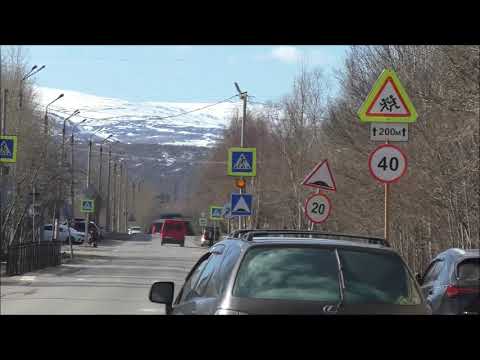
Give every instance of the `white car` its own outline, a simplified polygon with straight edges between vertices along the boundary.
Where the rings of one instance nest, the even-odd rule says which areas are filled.
[[[69,243],[69,230],[68,226],[64,225],[59,225],[58,232],[58,241]],[[72,243],[84,243],[84,234],[70,227],[70,234]],[[44,241],[49,241],[52,239],[53,231],[53,224],[46,224],[43,228],[43,237]]]
[[[128,235],[141,234],[142,234],[142,228],[139,226],[134,226],[128,229]]]

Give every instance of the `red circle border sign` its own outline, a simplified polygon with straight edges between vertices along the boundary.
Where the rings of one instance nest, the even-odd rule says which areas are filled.
[[[326,221],[330,215],[332,207],[332,205],[331,201],[325,194],[321,193],[315,193],[311,195],[306,199],[304,207],[304,213],[307,218],[312,222],[318,224],[322,223]],[[316,221],[311,218],[308,214],[307,209],[308,204],[312,198],[317,197],[315,196],[320,196],[326,199],[329,205],[329,210],[327,215],[324,220],[320,221]]]
[[[385,183],[383,184],[388,184],[397,182],[403,176],[404,176],[407,170],[408,166],[408,160],[405,154],[402,149],[401,149],[397,146],[390,144],[383,144],[378,146],[375,150],[370,153],[368,161],[369,170],[373,178],[380,182]],[[405,164],[405,166],[401,174],[397,177],[391,180],[386,181],[376,176],[372,169],[372,165],[371,163],[372,159],[376,152],[385,147],[388,147],[396,149],[401,155],[403,157]]]

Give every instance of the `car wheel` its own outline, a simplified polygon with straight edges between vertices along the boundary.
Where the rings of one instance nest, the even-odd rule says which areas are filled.
[[[182,247],[184,247],[185,243],[183,242],[179,245]]]

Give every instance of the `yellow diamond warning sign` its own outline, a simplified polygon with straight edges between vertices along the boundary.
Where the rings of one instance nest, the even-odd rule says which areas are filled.
[[[404,123],[415,122],[418,116],[414,107],[400,81],[393,70],[385,69],[375,83],[367,98],[358,111],[358,115],[361,122],[381,122]]]

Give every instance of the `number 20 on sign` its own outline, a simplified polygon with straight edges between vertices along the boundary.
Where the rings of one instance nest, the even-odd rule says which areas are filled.
[[[316,194],[314,194],[307,199],[305,203],[305,214],[310,221],[314,223],[321,223],[325,222],[329,215],[331,210],[331,201],[326,195],[319,193]]]
[[[389,144],[384,144],[377,147],[369,156],[369,168],[372,175],[376,180],[386,184],[392,183],[400,179],[405,173],[407,169],[407,158],[401,149],[396,146]]]

